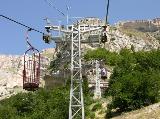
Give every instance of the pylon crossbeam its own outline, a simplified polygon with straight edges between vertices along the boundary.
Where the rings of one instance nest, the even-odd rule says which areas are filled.
[[[78,75],[79,75],[79,71],[78,71],[72,76],[75,77]]]
[[[75,48],[77,47],[78,49],[78,44],[77,43],[73,43]]]
[[[79,99],[77,99],[73,94],[73,97],[76,101],[77,103],[75,104],[79,103],[81,106],[81,101],[80,103]]]
[[[76,51],[73,56],[75,59],[78,55],[78,53]]]
[[[82,117],[77,113],[82,109],[80,107],[76,112],[74,109],[75,113],[73,116],[73,119],[75,115],[78,114],[80,116],[78,117]]]
[[[76,86],[73,90],[74,92],[79,86],[80,85]]]
[[[75,66],[79,66],[79,62],[75,61],[73,61],[73,62]]]

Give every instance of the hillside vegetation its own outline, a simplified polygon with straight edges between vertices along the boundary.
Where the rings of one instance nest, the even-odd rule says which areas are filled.
[[[59,87],[52,89],[40,89],[34,92],[22,93],[9,97],[11,98],[5,99],[0,101],[0,119],[68,119],[69,109],[69,89],[70,82],[68,81],[65,87]],[[88,84],[87,80],[84,80],[83,87],[84,96],[85,112],[86,117],[89,118],[93,115],[91,114],[93,113],[89,112],[88,106],[92,103],[92,100],[89,95]]]
[[[107,65],[110,65],[114,67],[114,70],[112,75],[111,76],[109,84],[109,88],[106,92],[105,96],[111,96],[112,100],[110,104],[108,105],[107,116],[109,118],[115,115],[115,114],[133,110],[156,103],[160,101],[160,93],[159,95],[160,87],[160,50],[154,50],[146,52],[142,51],[138,52],[134,52],[134,49],[130,50],[126,49],[122,49],[119,54],[117,53],[111,53],[104,49],[96,49],[98,50],[88,51],[88,52],[85,56],[86,60],[95,59],[103,59]]]
[[[2,100],[0,103],[0,119],[66,119],[68,118],[69,92],[64,88],[59,88],[57,89],[48,91],[50,90],[48,90],[40,89],[39,91],[27,93],[20,93],[16,95],[9,98],[10,99]]]
[[[85,60],[90,60],[94,59],[103,60],[107,66],[112,67],[113,71],[109,83],[109,89],[105,93],[103,97],[105,97],[107,102],[108,97],[113,99],[110,102],[107,107],[107,112],[104,110],[102,110],[103,114],[106,113],[106,118],[110,118],[114,116],[123,112],[135,110],[155,103],[159,102],[160,98],[159,92],[160,90],[160,50],[154,50],[146,52],[142,51],[134,52],[134,48],[130,49],[123,49],[118,53],[114,52],[110,52],[103,48],[99,48],[95,50],[90,50],[84,55]],[[39,89],[38,91],[26,93],[20,93],[7,99],[0,101],[0,119],[68,119],[69,95],[69,89],[70,83],[69,79],[65,87],[60,87],[48,90],[44,89]],[[101,104],[92,101],[90,97],[90,93],[88,87],[88,83],[85,78],[83,82],[85,108],[86,118],[89,119],[94,119],[95,117],[94,111],[98,111],[101,107]],[[93,102],[95,104],[92,109],[88,109]]]

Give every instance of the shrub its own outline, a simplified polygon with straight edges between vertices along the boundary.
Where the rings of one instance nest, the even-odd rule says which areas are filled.
[[[130,51],[125,49],[120,52],[121,59],[120,61],[114,69],[111,79],[109,83],[109,88],[108,92],[111,97],[112,95],[112,101],[110,105],[112,105],[109,109],[108,114],[111,115],[111,113],[110,113],[112,109],[118,109],[117,111],[123,112],[124,111],[128,111],[132,110],[158,102],[160,98],[159,94],[160,88],[160,52],[159,50],[155,50],[148,52],[146,52],[142,51],[137,53],[133,53]]]
[[[93,106],[92,111],[95,111],[102,108],[102,104],[101,103],[97,103]]]
[[[110,40],[110,41],[114,41],[115,39],[113,36]]]
[[[90,117],[91,119],[95,119],[95,113],[91,113]]]
[[[41,89],[35,92],[29,93],[21,93],[11,97],[11,98],[1,101],[0,104],[2,108],[0,108],[0,118],[5,119],[47,119],[53,118],[56,119],[67,119],[68,117],[68,113],[69,97],[69,93],[66,88],[63,87],[52,90],[49,90]]]
[[[104,63],[112,66],[114,66],[119,62],[120,58],[118,54],[119,53],[114,52],[110,52],[107,50],[103,48],[99,48],[95,50],[90,50],[84,55],[84,59],[88,61],[91,60],[103,60],[106,62]]]
[[[53,90],[40,89],[34,92],[24,93],[20,93],[7,99],[0,101],[0,119],[68,119],[69,110],[68,112],[69,104],[69,94],[70,80],[68,80],[66,84],[66,87],[62,87],[51,89]],[[89,114],[89,110],[88,105],[89,105],[93,102],[88,94],[88,84],[87,80],[84,80],[83,83],[84,91],[84,99],[85,111],[85,115],[88,116]]]
[[[158,39],[156,40],[160,41],[160,36],[159,36],[155,38]]]

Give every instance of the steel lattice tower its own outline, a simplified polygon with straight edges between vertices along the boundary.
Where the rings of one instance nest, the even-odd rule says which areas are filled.
[[[57,43],[65,42],[69,42],[71,45],[71,82],[70,95],[69,114],[69,119],[83,119],[85,118],[84,109],[83,93],[82,84],[82,75],[81,52],[81,42],[84,43],[90,43],[91,38],[93,40],[95,40],[92,42],[96,42],[99,43],[99,35],[91,34],[90,32],[94,31],[101,30],[101,27],[97,26],[76,25],[71,25],[67,26],[67,29],[61,29],[60,26],[56,26],[48,25],[50,26],[45,26],[46,29],[51,31],[51,30],[60,32],[65,34],[65,38],[63,39],[62,35],[49,38]],[[87,39],[82,36],[86,33],[90,33],[89,34],[90,37]]]
[[[82,76],[81,69],[82,71],[81,60],[81,30],[79,24],[78,27],[72,26],[71,44],[71,82],[70,97],[69,114],[69,119],[84,119],[84,103],[83,98],[82,81]]]
[[[101,76],[99,68],[100,65],[98,60],[94,61],[96,62],[96,78],[95,82],[96,80],[95,92],[94,97],[97,98],[101,98],[101,94],[100,81]]]

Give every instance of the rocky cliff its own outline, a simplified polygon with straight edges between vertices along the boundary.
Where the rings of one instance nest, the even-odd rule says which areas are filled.
[[[157,19],[152,20],[151,24],[148,20],[139,20],[134,21],[120,22],[114,25],[109,25],[107,28],[107,34],[108,40],[106,44],[105,43],[105,48],[111,51],[119,52],[122,48],[132,48],[136,51],[144,50],[147,51],[153,49],[158,49],[160,45],[159,42],[158,38],[156,37],[160,30],[159,31],[160,25],[160,19],[157,18]],[[83,20],[80,20],[78,23],[81,25],[96,26],[103,26],[105,22],[97,18],[87,18]],[[96,30],[98,31],[90,32],[83,35],[86,37],[90,36],[88,35],[91,34],[96,34],[101,36],[103,34],[100,34],[100,30]],[[85,47],[91,48],[89,44],[83,44],[84,48]],[[95,47],[97,43],[92,43],[94,49]],[[101,46],[97,45],[98,47],[102,47]]]
[[[24,91],[22,85],[23,87],[23,79],[22,75],[23,67],[23,56],[17,55],[0,55],[0,99],[2,99],[10,96],[11,95],[15,94],[19,92]],[[46,49],[41,52],[41,80],[44,75],[48,65],[49,65],[50,61],[55,50],[53,49]],[[41,86],[44,85],[42,80],[41,82]]]
[[[0,55],[0,98],[5,97],[3,96],[8,96],[14,93],[14,89],[15,90],[20,87],[22,87],[23,83],[22,76],[22,58],[24,57],[20,56],[4,55]]]
[[[109,34],[112,34],[108,36],[108,41],[105,45],[105,48],[111,51],[115,51],[118,52],[123,48],[127,48],[131,49],[132,48],[136,51],[144,50],[147,51],[153,49],[158,49],[160,45],[158,40],[150,34],[149,33],[145,33],[138,31],[137,31],[133,29],[126,29],[122,26],[118,27],[116,26],[112,27],[113,26],[109,27]]]

